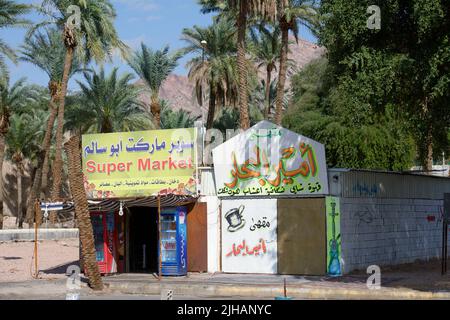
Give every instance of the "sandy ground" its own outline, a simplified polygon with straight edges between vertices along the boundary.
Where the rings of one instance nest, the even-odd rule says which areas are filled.
[[[39,241],[38,248],[38,267],[40,271],[39,277],[42,279],[58,279],[65,278],[65,273],[69,265],[78,265],[79,255],[79,243],[78,239],[67,239],[63,240],[51,240]],[[16,282],[32,280],[31,272],[34,272],[34,262],[33,258],[34,248],[34,242],[29,241],[23,242],[0,242],[0,282]]]

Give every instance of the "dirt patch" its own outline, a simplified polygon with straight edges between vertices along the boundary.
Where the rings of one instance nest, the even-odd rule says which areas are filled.
[[[78,239],[67,239],[63,240],[44,240],[38,242],[38,267],[40,271],[39,277],[43,279],[57,279],[66,278],[65,274],[67,267],[74,264],[78,266],[79,256],[79,243]],[[34,242],[30,241],[24,241],[20,242],[0,242],[0,282],[16,282],[25,281],[33,279],[32,274],[34,271]]]

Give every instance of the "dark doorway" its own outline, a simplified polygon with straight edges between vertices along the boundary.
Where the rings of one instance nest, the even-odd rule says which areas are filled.
[[[158,216],[155,208],[143,207],[130,208],[129,231],[129,264],[130,268],[129,271],[133,273],[151,273],[158,272]]]

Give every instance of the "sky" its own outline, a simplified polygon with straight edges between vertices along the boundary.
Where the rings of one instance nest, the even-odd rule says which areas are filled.
[[[120,37],[131,49],[138,49],[142,42],[156,50],[169,44],[170,50],[182,48],[185,44],[181,39],[182,28],[189,28],[195,25],[206,26],[211,24],[212,14],[202,14],[196,0],[111,0],[116,9],[117,17],[115,24]],[[31,83],[37,83],[45,86],[48,81],[46,74],[33,65],[22,61],[17,66],[8,60],[8,64],[12,82],[24,77]],[[25,38],[26,29],[0,29],[0,38],[17,50]],[[133,72],[119,57],[115,57],[112,63],[105,64],[105,71],[111,70],[114,66],[119,67],[119,72]],[[184,67],[189,58],[188,56],[181,59],[174,73],[186,76],[188,70]],[[316,42],[315,38],[305,29],[301,29],[301,37],[309,41]],[[79,75],[72,78],[69,84],[69,89],[74,90],[78,87],[75,80],[79,80],[83,77]],[[27,17],[34,22],[42,21],[43,17],[33,12]],[[40,0],[19,0],[23,3],[40,3]]]

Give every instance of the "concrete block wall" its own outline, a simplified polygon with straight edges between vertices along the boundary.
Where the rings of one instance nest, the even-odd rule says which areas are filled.
[[[66,239],[79,238],[79,231],[77,228],[71,229],[41,229],[41,227],[38,231],[38,240],[57,240]],[[11,229],[9,230],[0,230],[0,241],[30,241],[34,240],[35,236],[34,229]]]
[[[369,265],[385,266],[413,262],[417,260],[427,260],[440,257],[442,245],[442,222],[443,200],[406,199],[372,198],[340,198],[342,255],[343,272],[347,273],[357,269],[366,270]]]

